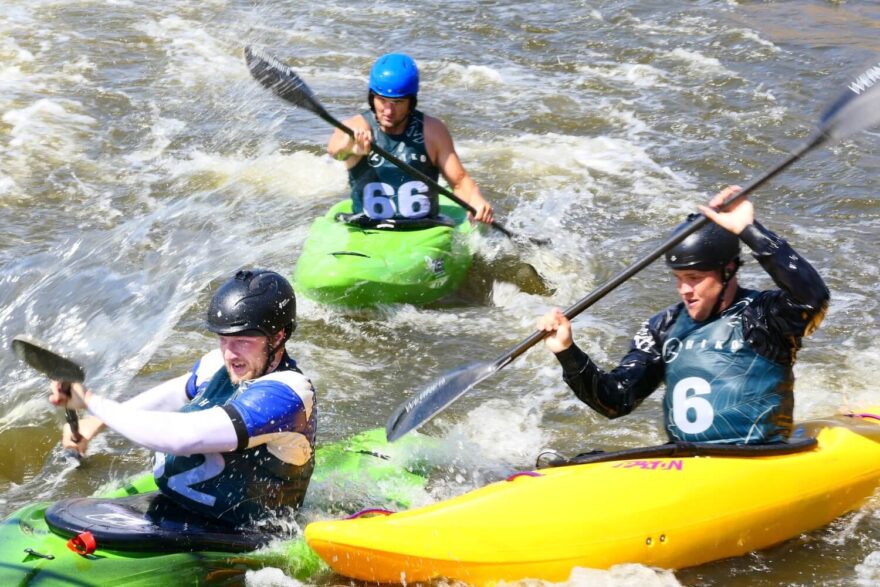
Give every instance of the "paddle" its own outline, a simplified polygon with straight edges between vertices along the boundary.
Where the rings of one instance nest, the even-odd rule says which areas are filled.
[[[350,137],[354,136],[353,130],[335,118],[322,106],[306,83],[288,66],[273,56],[246,45],[244,50],[246,62],[253,77],[265,87],[271,90],[278,96],[291,103],[315,114]],[[475,209],[466,202],[422,172],[406,163],[374,143],[370,149],[412,176],[417,178],[433,189],[449,198],[472,214],[476,213]],[[517,236],[497,221],[492,221],[491,226],[509,238]],[[535,245],[544,245],[550,243],[548,239],[529,238]]]
[[[839,140],[880,123],[880,62],[859,76],[824,112],[814,133],[799,149],[777,164],[760,177],[724,201],[717,209],[721,210],[752,192],[810,151],[822,145]],[[391,415],[386,426],[387,439],[392,441],[423,424],[480,382],[502,369],[546,336],[544,331],[536,331],[519,345],[490,362],[472,363],[449,372],[399,406]],[[565,310],[563,314],[570,319],[581,313],[684,239],[708,223],[709,219],[701,214],[687,227],[669,238],[653,251]]]
[[[45,343],[29,337],[20,335],[13,338],[12,346],[15,353],[20,359],[36,370],[48,376],[50,379],[60,381],[62,394],[70,395],[70,383],[82,383],[85,378],[85,373],[81,366],[68,359],[63,357],[48,349]],[[78,416],[75,410],[66,409],[64,414],[71,429],[71,437],[74,442],[80,441]]]

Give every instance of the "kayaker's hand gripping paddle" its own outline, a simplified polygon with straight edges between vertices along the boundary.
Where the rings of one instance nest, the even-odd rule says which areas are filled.
[[[86,377],[83,368],[74,362],[48,349],[45,343],[29,337],[20,335],[13,338],[12,345],[15,355],[31,367],[52,379],[61,382],[61,392],[70,396],[70,383],[82,383]],[[71,429],[71,437],[74,442],[80,441],[78,416],[75,410],[66,409],[64,414]]]

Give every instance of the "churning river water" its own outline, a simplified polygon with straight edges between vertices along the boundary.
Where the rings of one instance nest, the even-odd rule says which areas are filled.
[[[443,1],[324,2],[3,0],[0,24],[0,349],[22,332],[45,339],[84,363],[92,389],[120,400],[181,372],[215,343],[200,326],[211,289],[242,266],[261,266],[291,274],[310,222],[346,193],[346,171],[322,151],[331,128],[312,114],[284,103],[254,83],[242,59],[244,44],[266,47],[295,68],[330,112],[343,119],[365,108],[367,71],[378,54],[407,51],[422,69],[421,109],[447,122],[463,161],[508,228],[525,236],[552,239],[546,248],[514,245],[495,233],[477,239],[478,263],[461,295],[429,307],[400,306],[345,312],[299,299],[299,329],[287,347],[319,388],[321,443],[384,424],[393,407],[442,373],[477,359],[493,359],[532,333],[536,318],[552,306],[566,307],[655,247],[674,225],[721,187],[754,178],[798,145],[848,81],[880,56],[880,5],[873,1],[620,0],[535,2]],[[803,420],[878,401],[880,214],[880,133],[875,130],[811,154],[754,195],[758,217],[816,265],[833,293],[825,323],[807,342],[797,361],[796,417]],[[543,447],[571,454],[593,447],[624,448],[663,442],[660,391],[627,418],[607,422],[572,397],[551,354],[537,347],[447,409],[420,432],[442,440],[438,479],[417,501],[428,502],[464,492],[516,468],[530,468]],[[45,381],[4,351],[0,353],[0,512],[4,517],[27,502],[87,494],[149,468],[149,453],[112,434],[101,436],[79,468],[60,456],[60,413],[46,402]],[[635,566],[572,576],[571,584],[663,585],[868,585],[880,581],[880,518],[876,498],[859,512],[765,552],[673,573]],[[629,281],[575,320],[575,338],[601,365],[612,366],[643,319],[676,299],[672,281],[659,263]],[[510,281],[510,259],[536,267],[552,291],[536,292]],[[746,285],[770,287],[768,277],[751,260],[741,274]],[[247,578],[254,585],[268,582],[259,572]],[[626,508],[626,503],[570,506]]]

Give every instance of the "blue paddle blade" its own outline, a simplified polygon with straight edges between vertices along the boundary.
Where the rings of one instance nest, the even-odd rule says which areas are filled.
[[[841,140],[858,132],[872,127],[880,123],[880,62],[868,69],[852,81],[839,98],[828,107],[822,117],[817,129],[833,141]]]
[[[388,441],[393,441],[426,422],[473,387],[496,372],[500,365],[496,362],[485,362],[467,365],[454,370],[446,374],[399,406],[390,417],[386,425],[386,436]]]

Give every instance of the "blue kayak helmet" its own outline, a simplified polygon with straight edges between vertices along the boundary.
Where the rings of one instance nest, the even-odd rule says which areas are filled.
[[[410,112],[416,108],[419,85],[419,74],[415,61],[407,55],[398,53],[390,53],[379,57],[371,68],[369,82],[368,103],[371,110],[375,112],[373,97],[376,95],[388,98],[410,98]]]
[[[377,95],[389,98],[401,98],[418,95],[419,87],[419,74],[415,61],[407,55],[398,53],[390,53],[379,57],[371,68],[369,82],[369,89]]]

